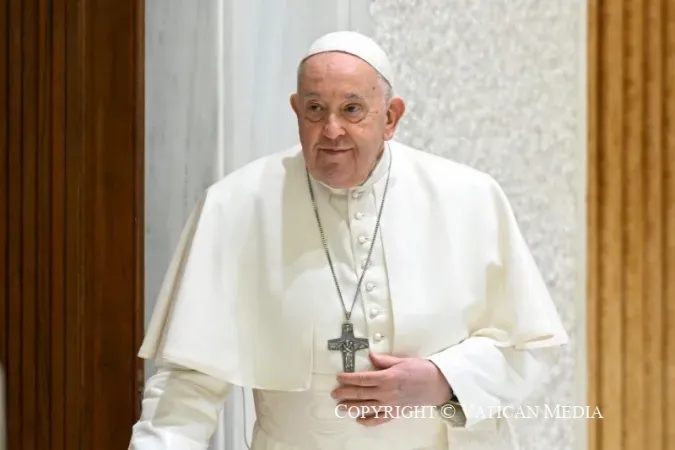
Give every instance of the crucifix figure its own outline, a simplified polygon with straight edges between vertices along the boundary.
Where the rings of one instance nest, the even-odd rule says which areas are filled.
[[[353,326],[349,321],[342,324],[342,334],[340,338],[332,339],[328,341],[328,350],[337,350],[342,352],[343,368],[344,372],[355,372],[355,360],[354,356],[356,351],[366,349],[370,346],[367,338],[358,338],[354,337]]]

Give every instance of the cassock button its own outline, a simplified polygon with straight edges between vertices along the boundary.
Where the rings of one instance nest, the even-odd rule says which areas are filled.
[[[383,338],[382,334],[378,333],[375,333],[374,336],[374,340],[378,342],[382,340]]]
[[[367,259],[363,259],[361,263],[361,268],[365,270],[367,268],[371,266],[372,266],[372,262],[369,263]]]
[[[374,283],[370,282],[366,284],[366,290],[369,292],[375,289],[376,285]]]
[[[370,309],[370,317],[373,318],[377,317],[379,313],[379,309],[374,307]]]
[[[361,244],[365,244],[366,243],[369,241],[369,238],[365,236],[361,236],[360,238],[359,236],[359,241]]]
[[[354,218],[357,220],[361,220],[364,216],[364,214],[359,212],[357,212],[356,214],[355,212]]]
[[[353,191],[352,194],[352,198],[357,199],[361,196],[362,193],[358,191]]]

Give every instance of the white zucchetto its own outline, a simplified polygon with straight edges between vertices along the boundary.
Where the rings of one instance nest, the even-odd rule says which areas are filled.
[[[353,55],[363,60],[370,65],[392,86],[394,86],[393,71],[388,57],[382,48],[372,39],[360,33],[352,31],[338,31],[325,34],[314,42],[300,64],[311,56],[321,53],[330,52],[341,52]]]

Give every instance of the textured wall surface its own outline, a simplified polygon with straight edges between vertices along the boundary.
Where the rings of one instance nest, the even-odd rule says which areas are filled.
[[[558,361],[548,382],[527,404],[585,405],[578,374],[582,370],[584,333],[582,263],[579,248],[583,241],[585,145],[580,126],[584,120],[583,41],[584,14],[582,0],[503,0],[499,1],[441,0],[374,0],[371,6],[375,37],[389,54],[398,76],[398,91],[407,101],[408,111],[396,138],[415,147],[459,161],[488,172],[498,180],[510,198],[523,232],[546,280],[572,340]],[[586,447],[581,420],[542,419],[518,421],[519,439],[525,449],[578,449]]]

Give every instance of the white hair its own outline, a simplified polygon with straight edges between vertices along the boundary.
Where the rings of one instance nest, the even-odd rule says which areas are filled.
[[[393,88],[389,81],[384,78],[378,71],[377,76],[380,87],[383,93],[385,108],[389,107],[390,103],[394,96]]]

